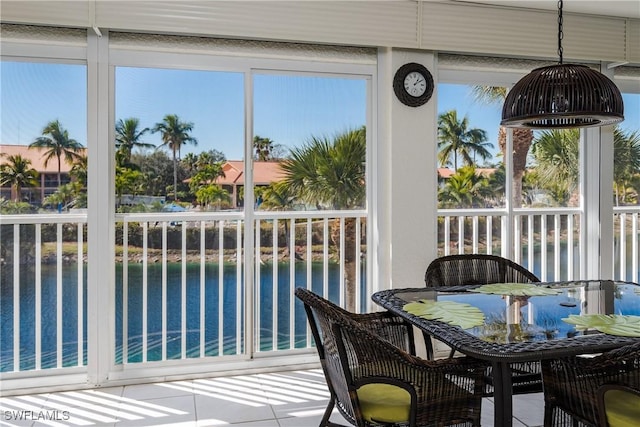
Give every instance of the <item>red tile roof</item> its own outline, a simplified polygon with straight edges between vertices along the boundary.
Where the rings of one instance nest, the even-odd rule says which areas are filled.
[[[6,161],[6,156],[15,155],[21,155],[22,157],[31,161],[31,166],[40,173],[58,173],[57,159],[55,157],[49,160],[46,166],[44,164],[44,157],[43,153],[47,150],[38,148],[30,148],[25,145],[16,145],[0,144],[0,152],[3,156],[0,156],[0,164],[5,163]],[[68,173],[73,166],[65,162],[63,157],[61,160],[61,173]]]
[[[253,166],[253,180],[256,185],[267,185],[273,182],[284,179],[284,175],[280,167],[280,163],[273,161],[269,162],[259,161],[254,161]],[[225,177],[217,179],[217,183],[223,185],[244,185],[244,161],[227,161],[223,166]]]
[[[480,175],[486,177],[490,177],[496,170],[496,168],[476,168],[475,171],[476,175]],[[448,168],[437,168],[438,175],[442,178],[447,179],[451,177],[455,173],[452,169]]]

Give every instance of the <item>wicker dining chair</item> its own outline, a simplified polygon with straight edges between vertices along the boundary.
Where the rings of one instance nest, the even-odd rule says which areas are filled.
[[[598,388],[597,393],[597,401],[600,426],[605,427],[626,427],[636,425],[640,422],[640,390],[627,386],[615,384],[606,384]]]
[[[481,405],[483,386],[483,373],[486,367],[486,362],[464,357],[451,360],[429,361],[415,357],[411,326],[402,319],[390,313],[355,314],[346,311],[327,300],[306,289],[297,288],[294,295],[303,302],[330,393],[330,400],[319,426],[339,426],[328,421],[335,406],[350,424],[361,427],[392,426],[480,426]]]
[[[483,254],[459,254],[440,257],[432,261],[427,268],[425,275],[425,285],[430,288],[447,287],[464,287],[497,283],[530,283],[541,282],[537,276],[524,267],[506,258],[495,255]],[[514,394],[536,393],[542,391],[542,383],[540,363],[536,361],[530,362],[520,362],[510,364]],[[490,396],[493,392],[493,381],[492,368],[488,368],[486,374],[486,388],[485,395]],[[433,359],[433,349],[432,338],[425,336],[425,342],[428,358]],[[452,349],[451,356],[455,353]]]
[[[520,283],[541,282],[537,276],[524,267],[506,258],[495,255],[483,254],[459,254],[440,257],[431,262],[427,268],[425,275],[425,283],[427,287],[483,285],[494,283]]]
[[[598,394],[600,389],[603,385],[614,384],[625,386],[635,389],[640,389],[640,342],[610,351],[594,357],[576,356],[542,361],[542,370],[545,407],[544,426],[555,426],[576,425],[594,427],[603,425],[601,421],[605,415],[601,413]]]

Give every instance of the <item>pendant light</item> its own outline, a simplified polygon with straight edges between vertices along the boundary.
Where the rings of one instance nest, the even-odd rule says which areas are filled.
[[[561,43],[563,36],[563,19],[562,14],[563,0],[558,1],[558,46],[559,64],[535,69],[516,83],[506,96],[502,111],[501,125],[507,127],[539,129],[553,129],[587,127],[610,125],[624,120],[624,108],[621,93],[613,82],[602,74],[584,65],[572,64],[563,64],[563,52]]]

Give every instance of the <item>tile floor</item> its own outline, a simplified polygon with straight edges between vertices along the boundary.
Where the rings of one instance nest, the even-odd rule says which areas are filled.
[[[251,375],[136,385],[70,392],[64,392],[0,398],[0,426],[85,426],[140,427],[144,426],[165,427],[196,427],[229,425],[240,427],[318,427],[329,397],[321,369]],[[514,397],[514,427],[537,427],[543,424],[543,400],[541,394]],[[484,399],[483,404],[482,426],[493,426],[493,404],[491,399]],[[336,411],[330,420],[348,425]]]

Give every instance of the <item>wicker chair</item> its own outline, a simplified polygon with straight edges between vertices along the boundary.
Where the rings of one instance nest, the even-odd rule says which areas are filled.
[[[610,351],[594,357],[580,357],[580,356],[542,361],[542,369],[545,405],[545,426],[588,426],[593,427],[606,425],[601,422],[605,416],[599,408],[599,389],[604,385],[613,384],[622,385],[635,389],[640,389],[640,342]]]
[[[357,426],[480,426],[481,405],[485,362],[469,358],[461,358],[453,360],[428,361],[415,357],[411,326],[403,320],[389,313],[353,314],[342,309],[325,299],[303,288],[297,288],[295,294],[303,302],[330,393],[330,400],[320,426],[337,426],[328,421],[335,405],[346,420]]]
[[[425,285],[432,288],[457,286],[462,287],[495,283],[528,283],[541,282],[537,276],[522,266],[506,258],[494,255],[484,254],[459,254],[440,257],[430,263],[425,274]],[[539,362],[521,362],[511,364],[513,390],[514,394],[536,393],[542,391],[542,381]],[[486,388],[485,395],[490,396],[493,392],[493,374],[489,367],[486,374]],[[429,358],[433,359],[433,346],[430,338],[425,336],[427,354]]]
[[[461,254],[441,257],[436,259],[429,264],[425,276],[425,283],[427,287],[482,285],[493,283],[520,283],[541,282],[537,276],[522,266],[508,259],[499,256],[486,254]]]
[[[598,388],[597,394],[598,400],[598,411],[600,418],[600,425],[603,427],[620,427],[631,426],[640,422],[640,389],[636,389],[626,386],[614,384],[607,384]]]

